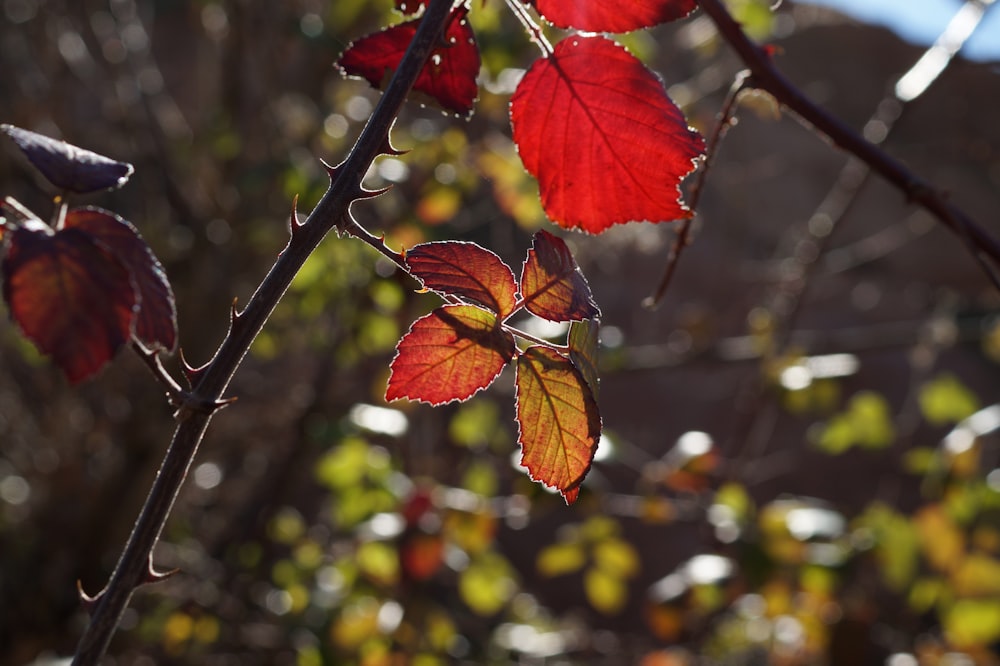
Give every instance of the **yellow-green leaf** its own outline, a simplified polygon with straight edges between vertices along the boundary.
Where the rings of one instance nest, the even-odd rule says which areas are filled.
[[[607,572],[597,567],[593,567],[587,570],[584,576],[584,587],[586,596],[593,607],[604,614],[614,614],[621,611],[627,600],[627,588],[621,577]]]
[[[595,543],[593,555],[595,566],[604,571],[622,578],[628,578],[634,576],[640,569],[639,557],[634,547],[629,543],[620,539],[609,539]]]
[[[933,425],[944,425],[960,421],[968,417],[979,409],[979,399],[953,375],[947,374],[942,374],[921,387],[919,395],[919,403],[923,414],[926,420]]]
[[[575,572],[581,569],[586,561],[586,554],[581,543],[574,541],[551,544],[544,548],[539,554],[536,561],[536,566],[540,574],[548,577],[552,577]]]
[[[601,432],[601,422],[596,401],[580,371],[565,357],[550,349],[532,345],[518,357],[516,380],[517,391],[516,402],[517,420],[520,426],[521,462],[529,471],[531,478],[559,491],[568,503],[574,502],[579,494],[579,487],[591,466]]]

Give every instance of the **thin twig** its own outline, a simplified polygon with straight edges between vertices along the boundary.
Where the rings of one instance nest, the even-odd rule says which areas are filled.
[[[736,111],[741,93],[746,89],[747,73],[742,71],[733,82],[718,116],[716,125],[708,143],[704,163],[690,192],[688,205],[692,211],[692,216],[681,221],[669,253],[664,274],[655,292],[643,301],[643,306],[652,309],[658,306],[670,284],[683,251],[690,243],[689,237],[700,199],[710,168],[714,162],[722,139],[728,130],[734,123]]]
[[[333,178],[330,187],[302,226],[294,226],[290,241],[241,313],[234,313],[229,331],[212,360],[206,366],[190,373],[195,382],[191,394],[199,401],[214,402],[220,399],[251,345],[301,266],[330,230],[346,219],[351,202],[365,195],[360,182],[373,160],[389,146],[388,135],[393,122],[432,50],[438,43],[452,7],[452,0],[430,0],[414,38],[356,144]],[[106,587],[94,597],[90,624],[81,638],[73,662],[73,666],[96,666],[106,650],[134,591],[140,586],[157,578],[151,566],[151,556],[211,418],[211,414],[193,411],[177,425],[173,439],[124,550]]]

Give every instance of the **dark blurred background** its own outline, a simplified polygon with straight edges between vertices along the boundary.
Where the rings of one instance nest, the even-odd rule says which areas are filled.
[[[605,437],[578,504],[568,508],[518,470],[511,375],[462,406],[386,405],[382,399],[395,341],[438,301],[354,239],[329,238],[305,267],[230,387],[239,400],[216,417],[156,554],[158,565],[182,573],[136,594],[106,663],[117,664],[683,664],[996,664],[1000,629],[1000,298],[958,238],[876,178],[848,174],[850,197],[833,188],[847,158],[764,98],[746,99],[703,190],[693,239],[659,308],[642,307],[664,270],[672,225],[631,224],[595,238],[565,232],[603,310],[601,402]],[[225,334],[231,300],[245,302],[285,243],[293,196],[307,212],[327,185],[322,163],[342,160],[379,96],[366,83],[342,78],[332,64],[350,41],[400,19],[389,0],[185,1],[4,0],[0,5],[0,119],[133,163],[137,172],[125,189],[79,200],[113,209],[135,224],[161,259],[176,290],[182,351],[194,365],[207,361]],[[162,391],[139,360],[124,352],[96,379],[74,388],[6,322],[0,338],[0,664],[52,663],[71,654],[86,621],[75,587],[97,593],[111,571],[170,438],[174,422]],[[470,17],[483,55],[482,90],[473,119],[459,121],[415,99],[395,124],[393,143],[410,153],[378,160],[366,182],[392,191],[354,206],[357,219],[396,248],[445,237],[479,242],[518,268],[534,230],[548,226],[510,138],[505,109],[518,76],[538,54],[502,2],[475,3]],[[1000,78],[995,64],[957,61],[901,116],[883,146],[992,232],[1000,236]],[[753,36],[777,44],[776,63],[806,94],[859,131],[922,49],[814,6],[741,0],[730,5]],[[707,135],[740,64],[699,13],[684,21],[623,38],[629,48],[657,71],[694,124]],[[0,190],[48,218],[52,195],[8,141],[0,159]],[[841,217],[820,204],[832,192],[850,205]],[[565,333],[528,323],[539,336]]]

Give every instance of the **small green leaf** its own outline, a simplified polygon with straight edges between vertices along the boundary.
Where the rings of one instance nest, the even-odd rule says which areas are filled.
[[[939,426],[958,422],[970,416],[979,409],[979,399],[955,377],[949,374],[942,374],[921,387],[919,395],[919,403],[923,414],[928,423]]]

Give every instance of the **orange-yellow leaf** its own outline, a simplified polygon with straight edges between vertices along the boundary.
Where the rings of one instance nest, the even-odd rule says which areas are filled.
[[[391,374],[386,394],[387,401],[406,398],[437,405],[452,401],[462,401],[490,385],[515,354],[515,339],[501,328],[495,314],[471,305],[450,305],[439,308],[416,321],[397,346],[397,353],[391,364]]]
[[[518,357],[516,383],[517,389],[516,404],[517,418],[520,428],[519,441],[522,447],[521,464],[525,466],[533,479],[558,490],[569,504],[574,502],[579,493],[579,486],[590,468],[600,438],[601,422],[597,404],[585,379],[569,359],[550,349],[532,345]]]

